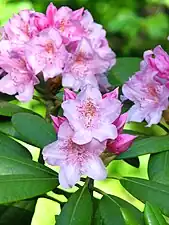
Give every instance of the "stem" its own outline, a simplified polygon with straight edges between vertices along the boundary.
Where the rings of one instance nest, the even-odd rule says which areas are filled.
[[[38,161],[39,163],[44,165],[45,161],[44,161],[42,153],[42,149],[40,149],[39,158],[38,156]]]
[[[62,195],[66,197],[67,198],[69,198],[70,197],[72,193],[64,191],[64,190],[57,188],[56,187],[53,191],[55,194]]]
[[[50,200],[54,201],[60,204],[60,205],[64,205],[64,202],[59,201],[61,200],[56,199],[53,197],[46,194],[45,194],[40,197],[43,197]]]
[[[169,133],[169,129],[164,125],[161,123],[157,124],[160,125],[158,126],[162,128],[162,129],[168,133]]]
[[[41,98],[39,96],[35,96],[34,94],[33,99],[39,101],[40,103],[45,104],[45,101]]]

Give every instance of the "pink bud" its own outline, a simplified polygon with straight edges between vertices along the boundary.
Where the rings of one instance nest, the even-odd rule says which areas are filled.
[[[113,124],[117,127],[118,133],[121,133],[127,120],[128,114],[129,113],[125,113],[121,115],[120,115],[114,122]]]
[[[53,26],[55,21],[54,20],[55,15],[57,11],[57,8],[52,4],[54,3],[50,3],[46,11],[46,15],[48,19],[49,24]]]
[[[116,98],[117,100],[119,92],[119,87],[117,87],[117,88],[110,92],[103,95],[103,98],[112,98],[110,99]]]
[[[76,99],[76,93],[75,93],[69,89],[67,88],[65,88],[64,91],[63,101],[69,100],[70,99],[74,99],[72,100]]]
[[[56,117],[51,115],[52,120],[54,125],[55,131],[58,132],[60,125],[67,119],[64,117],[59,117],[61,116]]]
[[[71,19],[74,20],[80,20],[82,17],[83,11],[84,13],[84,8],[82,8],[77,10],[76,10],[72,12],[72,14]]]
[[[137,136],[135,136],[127,134],[121,134],[114,140],[109,140],[107,143],[107,147],[108,151],[112,152],[113,153],[118,155],[119,154],[128,150],[128,149],[132,144],[134,140]]]

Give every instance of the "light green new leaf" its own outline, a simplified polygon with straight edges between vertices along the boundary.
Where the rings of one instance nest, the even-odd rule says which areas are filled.
[[[56,141],[56,134],[52,125],[48,123],[42,118],[36,115],[34,115],[26,113],[16,113],[12,118],[12,122],[14,127],[18,133],[22,136],[26,138],[26,142],[27,140],[33,145],[42,148],[52,142]]]
[[[143,155],[148,154],[160,152],[167,151],[169,148],[169,135],[165,135],[165,136],[152,137],[146,138],[140,140],[134,141],[133,145],[125,152],[119,155],[116,159],[121,159],[132,158]]]
[[[154,206],[148,202],[146,202],[144,212],[145,224],[148,225],[167,225],[167,224],[164,218],[159,209],[155,206]]]
[[[61,213],[57,219],[57,225],[91,225],[92,213],[92,203],[90,194],[87,187],[85,185],[71,196],[68,201],[63,208]]]

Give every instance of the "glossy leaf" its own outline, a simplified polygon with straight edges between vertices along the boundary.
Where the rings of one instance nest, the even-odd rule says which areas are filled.
[[[139,199],[140,201],[144,202],[148,201],[153,204],[157,205],[162,211],[165,215],[169,215],[169,200],[168,202],[169,196],[169,186],[167,186],[163,184],[152,181],[147,180],[138,178],[129,177],[127,178],[121,178],[120,181],[124,188],[128,191],[135,197]]]
[[[169,151],[159,153],[150,155],[150,159],[148,165],[148,174],[150,179],[162,183],[169,185]]]
[[[117,58],[117,60],[116,64],[111,71],[108,77],[109,81],[112,85],[121,85],[131,77],[135,72],[139,71],[140,63],[141,59],[140,58],[132,57],[123,57],[121,58]]]
[[[10,154],[10,150],[14,148],[14,146],[10,148],[0,148],[0,162],[1,160],[0,167],[0,204],[3,204],[21,200],[34,197],[45,193],[49,191],[54,189],[58,184],[57,173],[45,166],[33,161],[26,156],[22,157],[18,155],[21,150],[20,146],[17,151]]]
[[[167,151],[169,148],[169,135],[165,135],[167,136],[151,137],[147,138],[136,141],[134,141],[132,146],[125,152],[119,155],[116,159],[124,159],[131,158],[147,154],[155,153],[160,152]]]
[[[19,106],[5,101],[0,101],[0,115],[5,116],[11,117],[17,113],[25,112],[30,113],[34,113],[34,112],[30,110]]]
[[[3,225],[22,225],[22,224],[26,225],[30,225],[33,217],[37,200],[38,199],[29,199],[31,200],[26,200],[11,204],[5,205],[0,205],[0,224]]]
[[[105,224],[106,225],[108,225],[112,223],[113,220],[114,222],[114,223],[119,225],[128,223],[132,221],[133,223],[137,221],[137,225],[144,225],[142,213],[136,208],[132,205],[126,201],[115,196],[110,195],[106,195],[101,199],[99,207],[101,215]]]
[[[167,225],[167,224],[164,218],[159,209],[155,206],[154,206],[148,202],[146,202],[144,212],[145,224],[148,225]]]
[[[36,115],[34,115],[26,113],[16,113],[12,118],[12,122],[14,127],[19,134],[20,134],[28,140],[33,145],[42,148],[48,144],[55,141],[56,139],[56,134],[52,125],[48,123],[42,118]]]
[[[0,132],[0,156],[8,156],[13,157],[17,156],[27,158],[31,158],[31,155],[29,151],[22,145],[10,138],[6,135]],[[2,164],[2,162],[0,165],[0,169]]]
[[[57,219],[57,225],[91,225],[92,213],[92,203],[90,194],[87,187],[85,186],[84,186],[76,192],[70,197],[68,201],[63,208],[61,213]]]

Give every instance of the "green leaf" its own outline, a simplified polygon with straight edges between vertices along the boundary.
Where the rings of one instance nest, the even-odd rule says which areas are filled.
[[[92,221],[93,222],[92,225],[104,225],[104,222],[102,216],[101,218],[101,214],[99,208],[100,200],[95,198],[93,198],[93,210],[94,208],[93,212],[93,216],[94,214]]]
[[[6,101],[10,101],[15,99],[15,97],[11,95],[3,94],[5,93],[0,93],[0,100]]]
[[[57,219],[57,225],[91,225],[92,211],[92,203],[90,194],[87,187],[85,185],[70,197],[68,201],[63,208],[61,213]]]
[[[112,225],[112,220],[114,224],[123,225],[125,225],[125,222],[120,209],[120,205],[115,201],[110,197],[112,196],[107,195],[102,198],[100,202],[99,209],[105,225]]]
[[[167,186],[163,184],[152,181],[147,180],[143,179],[130,177],[131,178],[125,177],[127,178],[121,178],[120,181],[124,188],[128,191],[135,197],[139,199],[140,201],[144,202],[148,201],[153,204],[157,205],[162,211],[165,215],[169,215],[169,200],[168,202],[169,196],[169,186]]]
[[[129,224],[130,221],[130,225],[132,224],[134,225],[144,225],[143,218],[143,214],[136,208],[132,205],[126,201],[122,199],[115,196],[110,195],[106,195],[101,199],[99,207],[100,210],[99,210],[104,221],[105,225],[108,225],[112,223],[112,219],[114,222],[114,223],[119,225],[128,223]],[[136,223],[137,220],[137,224]]]
[[[141,58],[131,57],[124,57],[122,58],[117,58],[117,60],[116,64],[111,71],[108,77],[109,82],[113,85],[121,85],[125,83],[135,72],[139,71]]]
[[[116,159],[124,159],[131,158],[147,154],[155,153],[159,152],[166,151],[169,149],[169,135],[165,135],[167,136],[151,137],[140,140],[135,141],[131,147],[125,152],[119,155]]]
[[[167,224],[163,216],[160,211],[157,207],[152,205],[148,202],[146,202],[144,212],[144,216],[146,225],[167,225]]]
[[[0,224],[3,225],[22,225],[22,224],[26,225],[30,225],[33,217],[37,200],[38,199],[33,199],[29,200],[26,200],[11,204],[5,205],[0,205]]]
[[[159,153],[150,155],[150,159],[148,165],[148,174],[150,179],[156,181],[157,181],[164,184],[169,185],[169,151]]]
[[[54,189],[58,184],[57,173],[45,166],[33,161],[27,157],[27,155],[24,156],[22,152],[22,157],[17,155],[19,155],[21,151],[21,146],[14,154],[13,150],[10,154],[10,150],[17,146],[17,142],[14,147],[9,148],[3,143],[5,148],[0,148],[0,162],[1,160],[0,167],[0,204],[10,203],[11,202],[18,201],[33,197],[38,196],[47,192]]]
[[[6,135],[0,132],[0,155],[4,155],[12,157],[18,156],[26,158],[32,158],[32,157],[29,151],[22,145],[10,138]],[[0,164],[0,169],[2,165],[3,164]]]
[[[11,117],[17,113],[25,112],[30,113],[36,114],[32,111],[27,109],[11,103],[4,101],[0,101],[0,115],[5,116]]]
[[[19,134],[20,134],[28,140],[33,145],[42,148],[52,142],[56,141],[56,134],[52,125],[48,123],[42,118],[38,116],[26,113],[16,113],[12,118],[12,122],[14,127]]]

